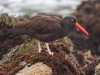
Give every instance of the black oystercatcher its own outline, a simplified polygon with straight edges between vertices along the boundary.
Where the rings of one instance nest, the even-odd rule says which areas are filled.
[[[61,17],[54,15],[49,16],[51,15],[38,15],[36,16],[35,16],[27,20],[25,20],[15,25],[15,27],[14,27],[8,31],[8,33],[12,33],[13,37],[15,35],[28,35],[36,39],[37,39],[39,52],[40,54],[41,50],[42,50],[40,45],[40,41],[45,42],[47,49],[48,53],[51,55],[53,55],[53,52],[51,52],[49,47],[48,42],[53,41],[57,39],[59,39],[68,35],[68,34],[74,26],[75,26],[81,30],[83,32],[88,35],[88,32],[77,23],[77,19],[74,15],[73,17],[72,15],[61,18]]]

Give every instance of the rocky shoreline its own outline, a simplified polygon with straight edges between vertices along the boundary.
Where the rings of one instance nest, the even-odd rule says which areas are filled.
[[[26,15],[24,16],[20,16],[16,17],[10,16],[6,13],[0,14],[0,75],[99,75],[100,73],[100,58],[98,57],[100,49],[99,50],[100,40],[100,17],[100,9],[99,11],[100,6],[100,2],[99,0],[93,1],[95,0],[90,0],[86,1],[83,1],[82,4],[77,7],[76,12],[72,15],[74,15],[78,18],[78,22],[85,27],[88,32],[89,32],[89,36],[86,36],[77,30],[76,29],[72,30],[75,32],[71,32],[68,37],[72,38],[71,39],[71,40],[69,38],[65,39],[62,42],[61,39],[58,41],[50,42],[50,48],[54,53],[53,57],[46,52],[46,48],[44,47],[44,43],[42,43],[43,50],[42,51],[40,54],[37,52],[37,45],[35,40],[30,38],[29,36],[20,36],[20,35],[12,37],[8,37],[11,35],[9,34],[7,34],[7,30],[13,27],[13,25],[19,22],[29,18],[30,17]],[[92,55],[91,56],[89,52],[87,52],[87,50],[91,50],[92,51]],[[76,47],[74,47],[75,44]],[[77,33],[77,37],[76,35]],[[70,41],[72,40],[72,42]],[[74,45],[73,44],[74,42]]]

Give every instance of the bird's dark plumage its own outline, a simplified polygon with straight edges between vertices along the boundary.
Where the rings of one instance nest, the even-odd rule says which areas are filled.
[[[28,20],[23,21],[15,25],[14,28],[11,29],[7,32],[10,33],[14,34],[27,35],[32,36],[34,38],[41,41],[46,42],[54,41],[55,40],[63,37],[67,35],[69,32],[71,28],[69,28],[75,25],[73,25],[74,23],[67,22],[66,20],[70,21],[70,19],[66,17],[62,19],[57,16],[48,16],[42,15],[38,15],[36,16],[35,16],[31,18]]]

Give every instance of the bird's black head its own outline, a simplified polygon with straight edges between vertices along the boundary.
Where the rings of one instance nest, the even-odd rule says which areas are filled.
[[[75,26],[76,21],[77,23],[77,18],[75,16],[69,15],[71,16],[67,16],[62,19],[63,26],[66,27],[71,27]]]
[[[62,19],[62,24],[64,28],[70,30],[75,26],[81,30],[83,32],[88,35],[88,32],[82,27],[78,24],[77,19],[75,16],[71,15],[69,16],[67,16]]]

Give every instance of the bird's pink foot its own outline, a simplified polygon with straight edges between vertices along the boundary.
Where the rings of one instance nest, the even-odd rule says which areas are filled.
[[[41,53],[42,49],[38,49],[38,52]]]
[[[47,52],[51,55],[53,56],[54,52],[51,52],[49,46],[49,44],[48,43],[44,43],[46,44]]]
[[[40,54],[42,49],[40,43],[40,42],[41,41],[37,40],[38,46],[38,51]]]
[[[53,56],[54,54],[54,52],[48,52],[49,54]]]

